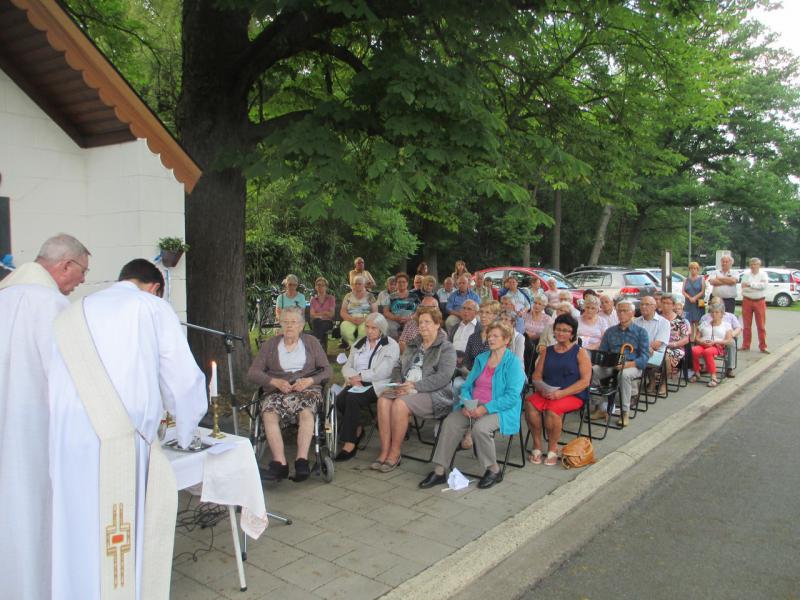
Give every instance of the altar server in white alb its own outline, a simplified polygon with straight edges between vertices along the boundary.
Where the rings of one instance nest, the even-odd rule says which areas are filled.
[[[120,273],[120,281],[68,308],[56,321],[54,329],[56,339],[50,378],[50,469],[53,491],[52,591],[54,599],[109,600],[168,600],[177,495],[175,477],[160,447],[157,431],[165,409],[175,416],[178,442],[186,448],[207,407],[205,378],[191,354],[182,327],[172,307],[159,296],[165,283],[159,269],[144,259],[129,262]]]
[[[48,423],[47,382],[53,340],[52,331],[54,318],[70,304],[65,296],[82,283],[88,270],[90,252],[77,240],[65,233],[47,239],[34,262],[23,264],[0,283],[0,597],[30,600],[50,599],[50,484],[48,474]]]

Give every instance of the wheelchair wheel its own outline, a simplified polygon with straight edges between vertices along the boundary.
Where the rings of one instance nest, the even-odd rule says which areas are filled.
[[[259,410],[259,402],[260,392],[255,392],[251,401],[246,408],[247,413],[250,420],[249,434],[248,436],[253,447],[257,463],[260,463],[266,448],[266,437],[261,416]]]
[[[335,402],[337,393],[335,388],[333,387],[327,392],[324,409],[325,418],[324,425],[325,445],[328,450],[329,455],[335,454],[337,448],[338,434],[338,423]]]
[[[334,475],[334,462],[330,455],[326,451],[322,457],[320,468],[322,477],[325,482],[328,483],[332,482]]]

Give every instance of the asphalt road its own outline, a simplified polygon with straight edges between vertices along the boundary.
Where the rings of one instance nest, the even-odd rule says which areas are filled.
[[[522,598],[615,600],[696,598],[709,599],[781,599],[800,598],[800,397],[800,363],[795,363],[778,379],[708,437],[645,493],[545,578],[522,594]],[[569,523],[560,535],[568,534]]]

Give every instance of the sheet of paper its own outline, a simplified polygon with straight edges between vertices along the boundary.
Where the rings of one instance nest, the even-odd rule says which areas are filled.
[[[552,386],[548,384],[543,381],[534,381],[534,386],[537,391],[542,392],[553,392],[559,390],[560,388],[556,386]]]

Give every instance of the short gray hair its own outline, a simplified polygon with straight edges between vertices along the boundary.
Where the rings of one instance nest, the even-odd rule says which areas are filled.
[[[362,275],[358,275],[353,278],[353,285],[354,285],[359,282],[360,282],[366,285],[366,278]]]
[[[567,312],[571,314],[571,313],[573,306],[570,302],[560,302],[556,305],[555,309],[558,310],[566,310]]]
[[[69,260],[91,255],[87,248],[78,240],[70,234],[60,233],[45,241],[38,253],[36,261],[39,261],[52,264],[64,260]]]
[[[388,328],[388,323],[385,317],[381,314],[376,312],[377,313],[371,313],[366,317],[365,322],[374,326],[380,330],[382,335],[386,335]]]
[[[299,318],[302,324],[306,323],[305,322],[305,313],[304,309],[298,306],[289,306],[281,310],[281,323],[285,317],[289,315],[296,314]]]
[[[300,284],[299,283],[298,277],[293,274],[288,274],[284,280],[284,286],[288,283]]]
[[[584,301],[584,306],[591,305],[597,307],[601,306],[600,305],[600,301],[598,297],[592,295],[588,295],[583,299]]]
[[[635,308],[633,302],[627,299],[622,299],[618,300],[616,304],[616,308],[618,308],[623,305],[627,305],[632,311],[635,311]]]
[[[756,263],[760,266],[762,264],[760,258],[756,257],[751,257],[748,262],[748,264],[753,265],[751,264]]]

